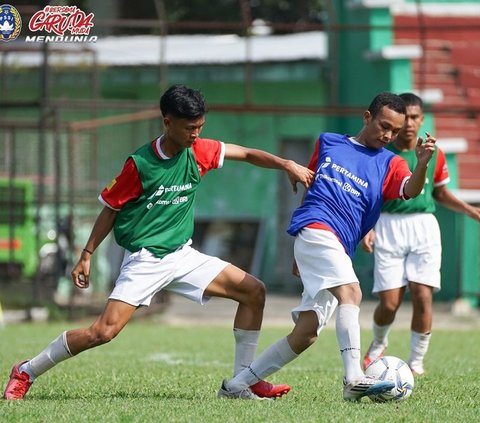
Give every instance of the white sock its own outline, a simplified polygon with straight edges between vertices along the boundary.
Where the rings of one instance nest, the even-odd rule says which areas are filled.
[[[418,367],[423,368],[423,360],[427,352],[429,345],[431,337],[431,333],[426,333],[424,334],[413,331],[411,331],[410,356],[408,362],[411,367]]]
[[[19,371],[25,371],[30,377],[31,382],[36,378],[50,369],[60,362],[68,358],[73,357],[69,350],[66,340],[66,332],[64,332],[48,345],[47,348],[35,357],[20,367]]]
[[[383,347],[387,347],[388,345],[388,337],[391,327],[391,325],[385,325],[383,326],[377,325],[374,320],[372,327],[373,331],[374,343],[378,345],[382,345]]]
[[[343,362],[346,382],[350,382],[363,376],[364,374],[361,368],[360,361],[360,340],[359,307],[352,304],[344,304],[337,307],[336,326],[336,333],[341,355]]]
[[[235,387],[235,390],[241,390],[252,385],[274,373],[293,360],[298,357],[298,354],[294,353],[285,337],[269,347],[255,360],[248,367],[243,370],[231,380],[227,384],[227,388]]]
[[[260,330],[246,330],[234,328],[235,348],[234,371],[233,376],[235,376],[246,367],[251,364],[255,357],[256,352],[258,345],[258,341],[260,334]]]

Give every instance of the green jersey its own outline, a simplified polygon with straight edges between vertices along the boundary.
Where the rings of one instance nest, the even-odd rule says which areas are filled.
[[[142,186],[142,193],[136,200],[127,202],[123,208],[119,211],[114,226],[114,232],[117,243],[124,248],[132,252],[145,248],[151,252],[157,257],[161,258],[183,246],[192,237],[194,224],[194,203],[197,188],[201,179],[198,166],[194,154],[191,149],[187,148],[168,160],[163,160],[157,156],[149,143],[140,148],[131,156],[137,169]]]
[[[382,213],[401,213],[405,214],[416,213],[431,213],[435,212],[436,207],[433,195],[434,186],[441,181],[441,183],[448,182],[448,171],[446,167],[444,155],[435,146],[435,151],[427,169],[426,181],[422,192],[416,197],[407,201],[401,200],[393,200],[385,202],[382,208]],[[407,161],[408,165],[411,170],[415,168],[417,162],[415,150],[405,151],[398,151],[393,144],[389,144],[386,148],[395,153]]]

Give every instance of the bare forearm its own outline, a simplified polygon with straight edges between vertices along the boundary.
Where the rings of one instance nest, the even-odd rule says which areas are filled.
[[[433,195],[436,201],[444,207],[456,212],[464,214],[476,220],[479,220],[479,209],[469,204],[458,198],[445,187],[435,188]]]
[[[440,195],[434,195],[435,200],[444,207],[456,212],[467,212],[467,204],[457,198],[450,193],[445,192]]]
[[[113,227],[117,213],[117,212],[107,207],[104,207],[97,218],[87,243],[84,248],[92,253],[101,243],[110,232]]]
[[[414,198],[420,194],[424,186],[426,178],[427,166],[428,165],[424,164],[418,163],[405,187],[404,191],[407,197]]]
[[[270,153],[261,150],[253,149],[246,149],[245,156],[244,160],[249,163],[260,167],[269,168],[275,169],[286,170],[293,166],[293,161],[281,158]]]
[[[291,160],[287,160],[267,152],[261,150],[248,148],[232,144],[225,144],[225,159],[241,161],[247,162],[256,166],[267,168],[283,170],[287,173],[289,179],[295,193],[297,192],[296,183],[299,182],[306,188],[312,183],[314,176],[314,172],[307,168],[298,164]]]

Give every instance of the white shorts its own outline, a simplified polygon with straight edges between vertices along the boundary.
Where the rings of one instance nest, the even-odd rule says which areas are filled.
[[[119,300],[134,306],[148,306],[154,294],[161,290],[165,290],[179,294],[201,304],[205,303],[211,298],[204,296],[204,291],[210,283],[229,263],[218,258],[201,253],[187,244],[177,251],[168,255],[161,259],[156,257],[146,249],[133,253],[126,251],[121,267],[120,273],[109,299]]]
[[[435,291],[440,290],[441,245],[440,228],[434,215],[429,213],[397,214],[382,213],[375,227],[374,259],[374,284],[372,292],[376,293],[408,286],[408,282],[415,282],[433,287]]]
[[[292,317],[295,323],[301,311],[315,311],[319,321],[318,333],[325,326],[332,315],[338,303],[336,299],[327,289],[350,283],[358,283],[358,279],[354,271],[351,259],[346,253],[344,248],[335,235],[329,231],[316,229],[305,228],[296,236],[294,247],[294,254],[304,288],[301,304],[292,310]]]

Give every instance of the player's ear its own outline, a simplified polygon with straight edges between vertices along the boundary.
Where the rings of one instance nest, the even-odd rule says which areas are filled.
[[[363,115],[363,120],[365,125],[369,124],[372,118],[370,111],[366,110]]]

